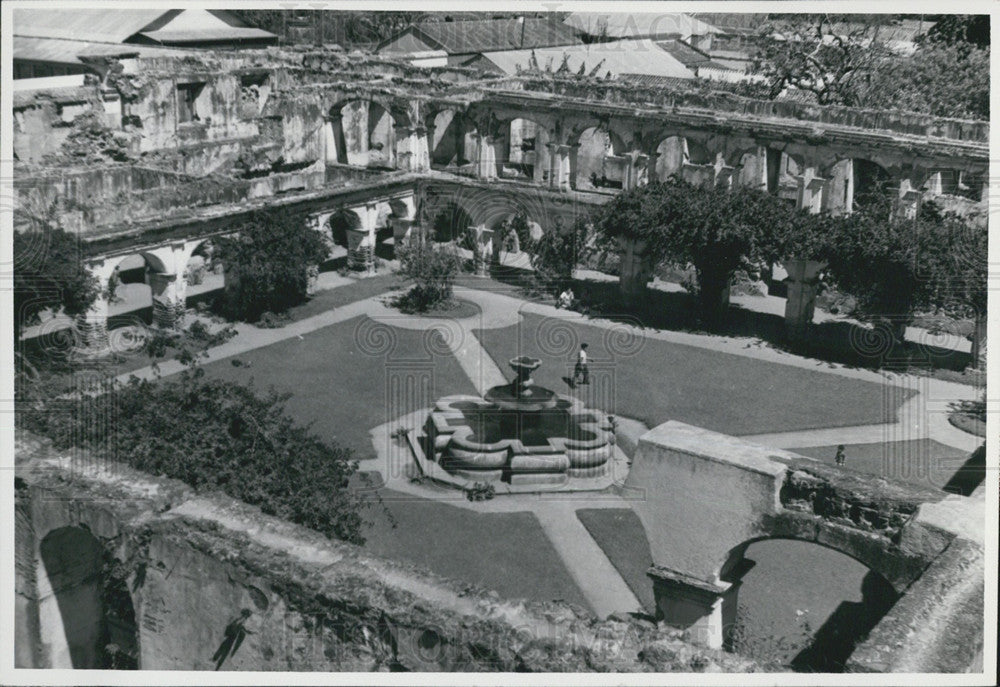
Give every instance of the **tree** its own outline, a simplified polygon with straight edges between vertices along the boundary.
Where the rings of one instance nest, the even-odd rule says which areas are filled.
[[[926,204],[916,218],[909,219],[891,211],[889,200],[881,204],[872,204],[848,217],[830,225],[829,241],[822,251],[828,266],[830,280],[840,289],[854,296],[858,303],[858,314],[869,320],[887,325],[897,340],[901,340],[906,326],[917,309],[942,310],[954,316],[975,316],[975,312],[985,312],[986,292],[986,227],[978,228],[955,216],[944,216],[931,204]]]
[[[358,466],[349,449],[324,442],[306,428],[295,425],[283,408],[289,394],[257,394],[252,387],[208,377],[194,364],[178,376],[150,381],[133,377],[127,384],[107,387],[101,395],[83,395],[75,401],[77,413],[53,412],[45,407],[24,407],[21,411],[24,426],[50,438],[58,449],[78,448],[93,452],[96,457],[121,461],[138,470],[183,481],[199,491],[218,491],[260,508],[264,512],[314,529],[328,536],[363,545],[363,511],[372,504],[371,492],[350,487]],[[114,405],[117,421],[110,424],[92,421],[106,415],[109,403]]]
[[[454,283],[462,263],[461,256],[450,246],[436,246],[429,242],[421,241],[398,249],[400,264],[399,273],[417,282],[396,304],[402,310],[412,312],[423,312],[449,301],[452,297]]]
[[[239,229],[237,236],[218,239],[215,250],[226,266],[225,290],[221,302],[222,311],[228,318],[254,322],[265,312],[280,313],[306,299],[309,282],[308,270],[327,259],[329,248],[321,233],[307,226],[302,217],[277,210],[255,210]]]
[[[80,240],[77,236],[65,230],[59,223],[62,209],[56,201],[48,202],[36,196],[28,196],[23,198],[15,212],[15,221],[19,229],[13,233],[14,282],[14,325],[15,343],[19,340],[22,328],[38,323],[40,313],[46,310],[61,311],[70,317],[86,313],[97,298],[100,292],[98,281],[83,265]]]
[[[779,96],[789,87],[813,93],[820,104],[838,104],[853,106],[858,104],[859,96],[876,67],[889,53],[879,36],[880,27],[878,23],[838,24],[842,18],[823,14],[771,22],[760,29],[755,59],[759,72],[770,82],[772,99]]]
[[[971,44],[925,41],[919,45],[915,53],[906,59],[887,59],[882,61],[878,69],[868,77],[866,85],[857,95],[857,104],[863,107],[882,109],[895,109],[927,113],[935,116],[983,120],[989,120],[989,80],[983,76],[989,74],[990,56],[989,48],[981,48]]]
[[[650,265],[667,261],[682,265],[692,264],[697,272],[699,298],[702,314],[710,319],[718,317],[726,308],[726,291],[735,272],[741,269],[753,274],[763,265],[807,249],[806,240],[813,232],[800,230],[819,220],[794,211],[783,201],[768,193],[746,187],[728,188],[695,186],[672,177],[665,182],[645,185],[621,194],[597,211],[594,225],[605,248],[613,249],[620,240],[631,240],[643,245],[643,256]]]
[[[928,31],[926,37],[927,41],[952,45],[964,44],[981,48],[988,48],[990,44],[990,15],[942,15],[935,18],[935,23]]]
[[[593,227],[587,218],[581,218],[567,230],[557,227],[544,232],[539,239],[531,243],[530,261],[535,274],[535,279],[540,287],[554,294],[560,294],[572,280],[575,269],[590,249]]]

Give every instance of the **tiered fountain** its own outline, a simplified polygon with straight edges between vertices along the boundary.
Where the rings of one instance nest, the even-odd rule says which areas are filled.
[[[459,484],[492,483],[499,488],[507,484],[510,491],[570,488],[600,488],[610,483],[610,469],[614,452],[614,432],[610,419],[602,413],[585,408],[581,400],[535,385],[530,375],[542,364],[538,359],[521,356],[509,361],[517,377],[510,383],[489,389],[483,398],[472,396],[451,396],[440,399],[425,424],[427,454]]]

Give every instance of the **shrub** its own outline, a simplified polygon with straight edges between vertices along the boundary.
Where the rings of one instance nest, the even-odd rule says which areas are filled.
[[[572,281],[574,270],[592,251],[589,247],[590,225],[581,219],[569,231],[556,229],[545,232],[532,246],[531,264],[535,271],[535,278],[541,288],[557,295]]]
[[[266,312],[280,313],[305,300],[309,286],[309,268],[324,261],[328,254],[328,246],[320,233],[308,227],[300,217],[276,210],[266,211],[255,211],[239,230],[237,237],[218,239],[216,255],[227,265],[225,290],[221,300],[222,311],[229,318],[251,322],[257,321]]]
[[[407,294],[397,300],[397,306],[409,308],[413,311],[422,312],[451,299],[454,283],[462,264],[461,257],[450,247],[436,247],[428,242],[399,248],[400,273],[416,282]]]
[[[94,452],[95,456],[123,462],[139,470],[183,481],[200,491],[219,491],[260,508],[264,512],[314,529],[330,537],[362,544],[362,511],[372,503],[365,492],[350,489],[349,482],[358,469],[349,449],[324,442],[305,428],[296,426],[283,410],[288,396],[270,392],[260,396],[249,386],[205,378],[203,371],[194,366],[174,378],[152,381],[133,378],[126,384],[110,388],[104,394],[79,398],[76,413],[58,413],[34,405],[21,410],[24,426],[50,438],[58,449],[80,448]],[[91,421],[106,414],[110,402],[115,408],[117,421],[111,425]]]

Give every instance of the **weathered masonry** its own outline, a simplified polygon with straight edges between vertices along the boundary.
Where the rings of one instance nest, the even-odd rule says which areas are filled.
[[[848,553],[887,578],[901,596],[850,657],[847,670],[874,672],[957,672],[981,670],[984,576],[983,499],[946,496],[835,472],[811,460],[671,422],[649,431],[641,440],[627,488],[644,491],[636,507],[650,537],[655,564],[650,573],[665,627],[641,620],[598,620],[569,604],[506,600],[401,564],[380,559],[224,497],[196,495],[184,484],[140,473],[119,464],[55,452],[29,435],[18,437],[16,481],[16,663],[17,667],[273,670],[681,671],[753,671],[753,662],[720,650],[723,622],[735,606],[742,554],[750,542],[769,537],[801,538]]]
[[[170,326],[184,307],[192,255],[206,254],[206,240],[233,227],[248,209],[278,205],[298,213],[347,252],[353,268],[374,270],[374,247],[390,234],[400,241],[429,225],[444,206],[456,206],[461,221],[489,229],[521,211],[539,231],[555,231],[618,191],[675,174],[698,184],[748,185],[767,190],[813,212],[851,213],[856,197],[876,189],[894,193],[898,211],[912,215],[926,197],[958,207],[986,202],[989,123],[939,119],[924,115],[752,100],[716,92],[676,92],[584,78],[492,77],[467,69],[425,68],[359,55],[270,49],[233,55],[206,53],[183,57],[134,59],[86,58],[94,73],[83,87],[15,93],[16,192],[21,223],[57,202],[62,222],[79,233],[92,270],[106,285],[125,256],[140,256],[159,324]],[[802,276],[788,315],[795,320],[812,319],[808,273]],[[107,317],[107,303],[99,302],[83,320],[84,330],[100,340]],[[643,284],[650,268],[638,257],[625,263],[623,289]]]

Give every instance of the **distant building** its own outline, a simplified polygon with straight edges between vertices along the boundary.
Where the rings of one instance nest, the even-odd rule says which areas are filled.
[[[668,51],[650,39],[631,39],[624,40],[529,50],[511,50],[486,52],[468,64],[484,70],[513,75],[521,72],[544,71],[607,78],[617,78],[624,74],[637,74],[675,79],[694,79],[697,75]]]
[[[130,46],[126,51],[143,56],[154,56],[159,48],[211,48],[216,49],[258,47],[275,43],[278,36],[260,29],[249,27],[228,12],[196,9],[171,10],[155,9],[136,9],[122,6],[108,9],[38,9],[18,8],[13,11],[13,59],[15,79],[46,77],[86,73],[88,69],[79,58],[80,54],[107,53]]]
[[[602,12],[573,12],[563,22],[578,31],[586,42],[627,39],[647,38],[658,39],[680,39],[701,50],[711,50],[714,35],[719,33],[719,29],[688,14],[678,13]]]
[[[376,53],[389,56],[408,56],[416,53],[425,54],[441,51],[447,54],[447,65],[464,66],[487,52],[575,45],[582,42],[577,31],[554,16],[541,18],[481,19],[460,21],[424,22],[412,25],[377,46]]]

